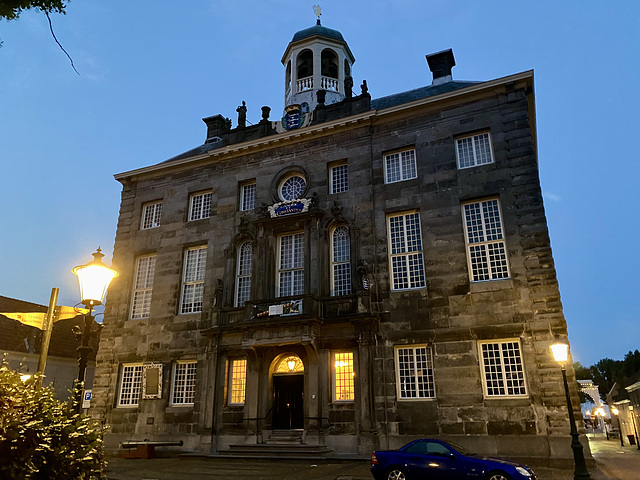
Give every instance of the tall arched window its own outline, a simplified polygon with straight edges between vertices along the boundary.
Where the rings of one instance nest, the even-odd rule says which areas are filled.
[[[249,300],[251,296],[252,255],[253,251],[251,242],[247,241],[240,245],[238,249],[237,261],[236,272],[237,270],[236,284],[235,306],[244,306],[244,302]]]
[[[350,243],[349,229],[346,226],[342,225],[335,228],[332,233],[331,250],[331,256],[332,296],[337,296],[352,294],[351,285]]]
[[[321,54],[321,76],[329,77],[337,79],[338,77],[338,68],[339,62],[337,54],[333,50],[329,49],[324,49]]]
[[[310,49],[305,49],[298,55],[296,63],[297,71],[297,80],[308,77],[313,75],[313,53]]]

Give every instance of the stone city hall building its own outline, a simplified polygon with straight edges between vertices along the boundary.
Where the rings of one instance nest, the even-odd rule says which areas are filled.
[[[451,49],[426,56],[434,80],[428,86],[373,100],[365,82],[353,93],[353,55],[340,32],[318,24],[296,33],[281,58],[285,69],[284,117],[272,120],[267,106],[258,125],[246,126],[246,105],[239,106],[237,127],[221,115],[205,118],[207,132],[204,144],[161,163],[115,175],[123,187],[113,260],[121,275],[110,289],[98,356],[91,414],[111,426],[105,442],[108,449],[130,440],[184,441],[183,449],[207,453],[246,452],[278,446],[288,452],[370,454],[374,448],[394,448],[421,436],[454,440],[479,452],[526,457],[570,457],[568,418],[560,371],[549,350],[554,334],[567,335],[538,177],[533,71],[488,81],[455,81],[450,73],[455,63]]]

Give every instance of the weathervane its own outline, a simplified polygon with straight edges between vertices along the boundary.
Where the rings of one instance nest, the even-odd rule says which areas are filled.
[[[314,13],[317,17],[317,25],[321,25],[320,17],[322,13],[322,10],[320,6],[318,5],[314,5],[313,8]]]

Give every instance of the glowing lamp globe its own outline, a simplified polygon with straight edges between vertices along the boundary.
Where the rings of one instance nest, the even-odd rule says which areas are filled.
[[[100,305],[103,301],[108,287],[112,279],[118,276],[118,272],[106,266],[102,261],[103,255],[99,247],[96,252],[91,255],[95,256],[93,261],[85,265],[77,266],[72,270],[78,277],[81,295],[81,302],[86,305]]]
[[[563,364],[567,361],[568,357],[569,344],[559,339],[556,340],[550,347],[554,358],[557,363]]]

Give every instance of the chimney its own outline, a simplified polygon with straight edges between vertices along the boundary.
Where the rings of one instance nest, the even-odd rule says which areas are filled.
[[[228,129],[227,128],[226,120],[223,116],[219,114],[211,117],[203,118],[203,120],[207,126],[207,137],[205,143],[210,143],[219,140],[222,136]]]
[[[452,75],[451,71],[453,66],[455,66],[455,62],[452,49],[448,49],[435,53],[426,56],[429,68],[433,74],[433,78],[432,85],[438,85],[452,81]]]

